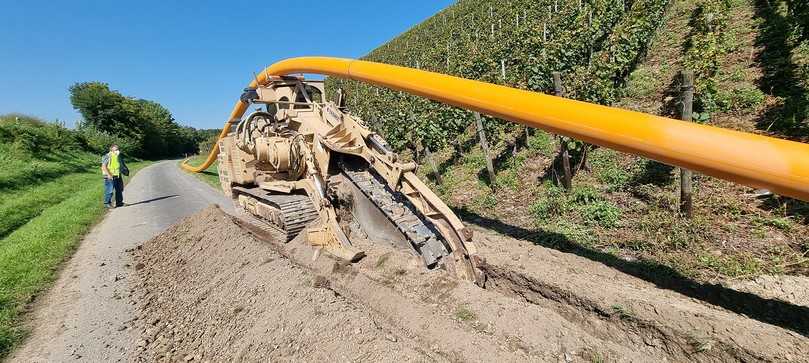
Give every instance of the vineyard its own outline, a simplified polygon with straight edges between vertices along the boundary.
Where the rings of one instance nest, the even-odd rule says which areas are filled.
[[[395,148],[423,164],[420,172],[469,221],[549,247],[570,251],[612,264],[614,256],[627,261],[626,268],[656,279],[662,274],[697,278],[748,277],[772,273],[803,273],[809,266],[806,256],[809,240],[804,239],[809,205],[778,196],[761,201],[746,199],[747,189],[704,176],[694,175],[694,218],[678,217],[679,177],[672,167],[593,146],[481,115],[483,137],[478,133],[474,113],[414,96],[353,81],[327,79],[330,95],[339,87],[347,92],[348,109],[364,119]],[[776,136],[805,139],[806,98],[806,66],[805,5],[781,0],[769,7],[747,0],[694,0],[675,2],[664,0],[514,1],[461,0],[369,53],[363,59],[421,69],[577,99],[680,118],[681,71],[694,71],[693,121]],[[773,42],[772,37],[785,43],[785,47],[758,49],[755,42]],[[565,183],[563,159],[568,158],[574,181]],[[788,75],[779,65],[796,63]],[[778,91],[768,91],[762,84],[775,84]]]
[[[422,69],[542,92],[553,91],[552,72],[562,72],[568,97],[606,104],[612,103],[620,94],[625,78],[642,56],[661,21],[668,1],[658,0],[528,1],[491,1],[465,0],[451,6],[421,24],[373,51],[363,59]],[[450,107],[399,92],[348,81],[329,82],[330,87],[343,87],[349,94],[349,108],[373,124],[398,149],[413,148],[420,143],[435,150],[445,146],[448,140],[454,140],[474,121],[469,112]],[[496,144],[515,126],[484,116],[484,125]]]

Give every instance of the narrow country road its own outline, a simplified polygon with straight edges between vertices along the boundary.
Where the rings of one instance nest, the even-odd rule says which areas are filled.
[[[162,231],[180,219],[201,210],[211,204],[218,204],[227,211],[232,208],[230,201],[213,188],[179,169],[176,161],[163,161],[143,169],[128,184],[125,191],[125,201],[129,206],[112,210],[85,238],[71,259],[67,262],[50,291],[39,298],[31,315],[32,334],[22,347],[11,355],[10,362],[54,362],[83,360],[90,361],[129,361],[138,340],[137,332],[129,328],[136,313],[130,295],[132,291],[130,283],[135,267],[129,251]],[[88,185],[87,188],[102,187],[100,179],[98,185]]]

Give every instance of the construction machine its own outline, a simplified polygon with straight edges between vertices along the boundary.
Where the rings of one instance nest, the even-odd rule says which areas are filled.
[[[472,240],[473,234],[434,192],[415,175],[416,163],[402,161],[381,136],[369,129],[361,119],[347,112],[341,104],[342,94],[338,95],[337,102],[326,101],[323,81],[307,81],[301,76],[267,76],[265,81],[245,90],[240,100],[254,111],[230,122],[228,133],[218,141],[219,178],[224,192],[232,198],[239,209],[277,232],[281,239],[289,241],[301,235],[311,244],[340,259],[355,262],[365,255],[353,242],[359,239],[409,250],[420,258],[427,269],[444,268],[463,279],[482,284],[483,276],[477,266],[480,262]]]
[[[339,94],[336,103],[326,101],[323,82],[307,80],[294,74],[318,74],[358,81],[405,92],[625,152],[803,200],[809,200],[809,146],[805,144],[589,103],[416,69],[359,60],[322,57],[302,57],[279,61],[257,74],[234,107],[219,137],[219,142],[200,166],[182,165],[188,171],[201,172],[218,160],[222,188],[245,213],[277,232],[286,241],[298,236],[341,259],[355,262],[364,255],[354,242],[362,239],[410,250],[430,269],[444,268],[462,278],[483,286],[486,278],[479,268],[484,262],[476,253],[472,234],[458,218],[415,174],[416,164],[399,159],[382,137],[369,129],[360,118],[347,112]],[[245,116],[246,109],[260,108]]]

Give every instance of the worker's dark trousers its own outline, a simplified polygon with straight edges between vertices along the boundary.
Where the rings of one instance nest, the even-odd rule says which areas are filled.
[[[123,192],[124,186],[122,178],[118,177],[115,177],[111,179],[104,178],[104,203],[107,205],[111,205],[112,195],[115,194],[116,206],[123,206]]]

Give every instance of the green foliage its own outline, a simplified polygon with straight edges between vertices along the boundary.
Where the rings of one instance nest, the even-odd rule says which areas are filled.
[[[203,154],[207,154],[217,143],[220,131],[213,129],[207,130],[199,130],[200,140],[197,145],[200,153]]]
[[[218,171],[218,159],[206,170],[198,173],[190,173],[218,190],[221,188]],[[188,159],[189,164],[194,165],[200,165],[207,157],[204,152]]]
[[[157,158],[195,153],[198,151],[197,144],[206,136],[189,127],[182,127],[176,123],[170,111],[163,106],[152,101],[127,97],[109,88],[108,84],[97,82],[75,83],[70,89],[70,99],[74,108],[81,113],[83,119],[78,128],[91,148],[96,152],[107,150],[110,144],[117,143],[125,153],[146,158]]]
[[[495,194],[490,192],[479,196],[474,201],[475,204],[482,209],[494,209],[497,205],[497,200]]]
[[[790,219],[782,217],[783,218],[773,218],[768,220],[767,223],[772,226],[781,230],[786,231],[790,231],[792,228],[792,224]]]
[[[495,183],[497,187],[504,187],[508,188],[512,190],[516,190],[520,187],[518,173],[510,169],[504,172],[498,173],[496,177]]]
[[[639,58],[661,19],[667,0],[640,0],[633,2],[627,14],[624,0],[540,1],[517,0],[506,2],[490,0],[468,0],[458,2],[368,54],[364,59],[373,61],[422,69],[531,90],[548,92],[552,90],[551,72],[571,73],[578,68],[580,84],[568,88],[577,90],[594,81],[588,74],[591,64],[598,73],[599,87],[607,87],[611,90],[585,88],[600,94],[613,94]],[[351,81],[327,79],[327,87],[333,95],[336,88],[341,87],[347,91],[349,109],[368,121],[372,128],[384,135],[395,149],[411,148],[419,141],[436,150],[453,140],[471,124],[472,118],[469,112],[399,92]],[[514,124],[484,116],[483,123],[492,145],[498,145],[506,133],[517,128]],[[580,98],[590,99],[585,91]]]
[[[599,200],[594,202],[593,202],[586,205],[581,209],[582,215],[587,223],[590,225],[598,225],[604,227],[610,228],[618,226],[618,224],[621,218],[621,212],[618,206],[611,202],[603,200]]]
[[[555,148],[555,145],[553,139],[550,134],[547,133],[540,130],[536,130],[528,139],[528,146],[527,144],[529,150],[535,151],[547,156],[551,155]]]
[[[0,143],[5,143],[10,145],[9,151],[13,153],[15,157],[29,158],[44,154],[75,149],[79,147],[81,141],[76,133],[59,124],[46,122],[33,117],[16,114],[0,115]]]
[[[454,315],[458,320],[463,321],[472,321],[477,319],[477,315],[471,310],[467,307],[463,306],[459,306],[456,310]]]
[[[0,206],[0,359],[7,355],[25,336],[24,324],[20,316],[25,305],[53,279],[58,266],[75,247],[80,238],[103,213],[104,209],[100,201],[103,193],[98,170],[94,168],[71,172],[71,166],[62,170],[66,175],[49,182],[12,190],[0,188],[0,197],[6,202]],[[149,162],[136,162],[129,164],[133,174]],[[75,157],[61,159],[68,163],[75,162]],[[6,164],[0,164],[0,173],[6,172]]]
[[[590,247],[596,242],[597,238],[593,231],[587,227],[565,219],[561,219],[554,224],[549,226],[549,229],[554,232],[561,234],[565,238],[586,247]]]
[[[592,203],[601,199],[601,195],[599,193],[595,188],[589,185],[576,185],[571,193],[571,197],[573,201],[579,204],[588,204]]]
[[[703,267],[729,277],[733,277],[746,276],[760,274],[763,269],[759,260],[750,255],[732,256],[719,256],[707,253],[700,256],[698,260]]]
[[[635,319],[635,315],[634,311],[630,308],[625,307],[619,304],[613,304],[611,307],[613,314],[617,315],[620,319],[626,320],[630,320]]]
[[[759,127],[771,132],[776,132],[788,137],[805,139],[809,131],[809,29],[807,25],[809,2],[794,0],[773,0],[766,5],[759,7],[758,12],[763,20],[758,41],[763,47],[759,57],[764,73],[761,82],[761,88],[774,97],[773,107],[768,108]]]
[[[628,87],[624,96],[631,98],[639,98],[648,97],[657,91],[659,79],[649,69],[643,68],[638,68],[629,75],[627,82],[632,87]]]
[[[123,136],[112,134],[106,131],[102,131],[91,125],[80,125],[80,135],[89,149],[93,152],[99,154],[106,153],[111,145],[118,145],[121,150],[125,150],[129,152],[137,150],[142,146],[136,140]]]
[[[520,186],[520,177],[525,161],[525,155],[521,153],[520,154],[514,155],[506,159],[503,166],[504,170],[500,172],[496,175],[495,183],[497,187],[506,187],[516,191]]]
[[[467,153],[463,155],[463,164],[467,165],[474,169],[480,169],[486,167],[486,160],[484,155],[482,151],[478,150]]]
[[[598,149],[590,154],[590,163],[594,171],[596,177],[599,182],[605,184],[610,191],[621,190],[629,184],[633,176],[633,169],[623,166],[618,163],[618,153],[612,150],[604,149]]]
[[[644,55],[648,45],[662,22],[668,1],[664,0],[637,0],[632,2],[630,10],[626,13],[612,31],[604,42],[600,51],[594,53],[589,64],[576,66],[569,78],[565,83],[569,91],[574,98],[602,104],[612,104],[620,98],[627,77]]]
[[[543,224],[549,218],[560,215],[566,212],[568,208],[566,197],[564,190],[550,183],[545,183],[543,186],[544,191],[543,195],[539,196],[535,202],[529,207],[532,214],[537,221],[539,225]]]
[[[749,111],[753,111],[761,105],[762,105],[765,99],[764,93],[756,87],[752,86],[746,86],[742,87],[738,87],[730,90],[718,90],[715,95],[715,100],[717,108],[725,112],[732,111],[736,112]]]
[[[754,228],[763,230],[766,234],[766,230],[760,227],[766,226],[773,227],[777,229],[781,230],[785,232],[789,232],[792,228],[792,223],[790,219],[785,217],[780,217],[766,218],[756,217],[752,219],[752,224]]]
[[[665,209],[653,209],[637,222],[637,228],[642,231],[646,237],[646,241],[651,248],[670,251],[681,250],[691,247],[698,243],[711,237],[706,231],[705,221],[697,218],[690,220],[679,218],[669,210]]]
[[[692,17],[692,33],[688,40],[688,48],[685,55],[684,64],[686,68],[694,71],[694,109],[703,119],[720,108],[717,103],[718,77],[720,62],[729,50],[727,46],[727,39],[728,15],[730,8],[730,3],[726,0],[703,0],[697,7]]]

